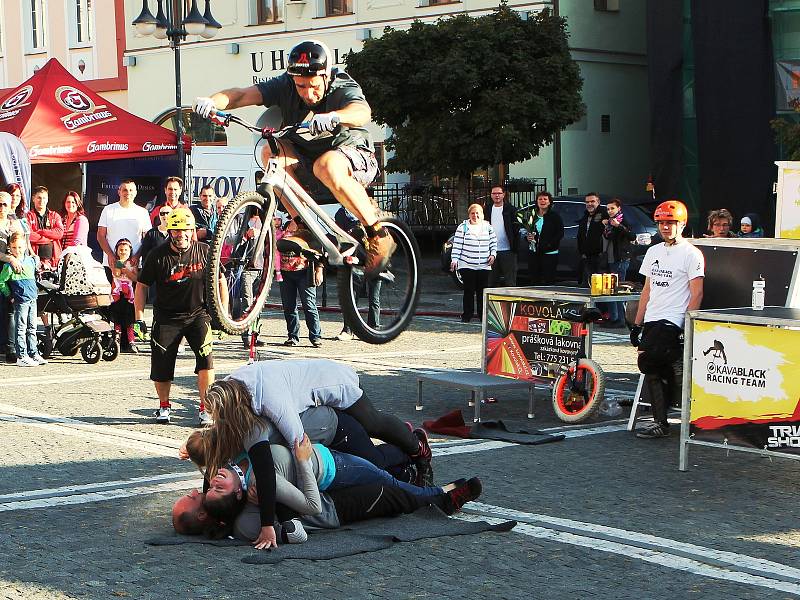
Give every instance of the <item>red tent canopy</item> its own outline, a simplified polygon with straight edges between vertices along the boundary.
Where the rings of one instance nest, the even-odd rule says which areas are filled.
[[[28,150],[32,163],[67,163],[173,154],[177,151],[176,133],[131,114],[112,104],[74,78],[56,59],[52,58],[28,80],[16,88],[0,102],[0,131],[6,131],[20,138]],[[185,149],[190,150],[190,139],[184,136]]]

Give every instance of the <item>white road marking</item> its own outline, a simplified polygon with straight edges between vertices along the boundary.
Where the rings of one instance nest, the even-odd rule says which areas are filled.
[[[26,491],[0,495],[0,502],[4,502],[58,496],[74,495],[81,492],[96,491],[104,489],[139,486],[146,483],[158,483],[167,481],[182,480],[199,477],[198,471],[189,471],[191,472],[171,473],[146,477],[138,477],[125,480],[109,481],[87,484]]]
[[[677,570],[715,579],[768,588],[784,592],[800,595],[800,584],[780,579],[782,570],[792,568],[778,563],[772,563],[744,555],[728,553],[740,562],[730,562],[732,567],[740,567],[747,563],[755,562],[764,566],[763,575],[722,567],[704,562],[702,553],[695,558],[670,553],[667,549],[655,550],[603,539],[537,526],[522,522],[515,526],[513,531],[528,536],[620,555]],[[496,524],[508,519],[479,515],[460,514],[456,517],[466,520],[483,520]],[[464,507],[469,510],[472,502]],[[773,575],[780,578],[772,578],[767,575]],[[702,549],[712,552],[717,552],[710,549]]]

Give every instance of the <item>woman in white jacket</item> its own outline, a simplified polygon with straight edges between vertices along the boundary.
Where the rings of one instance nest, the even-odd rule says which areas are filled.
[[[477,298],[477,317],[482,319],[483,307],[483,290],[487,286],[491,267],[495,259],[497,250],[497,242],[495,233],[490,223],[484,220],[483,207],[479,204],[471,204],[468,209],[469,218],[459,225],[455,233],[451,255],[451,271],[458,269],[464,284],[463,307],[461,322],[468,323],[475,314],[474,310]]]

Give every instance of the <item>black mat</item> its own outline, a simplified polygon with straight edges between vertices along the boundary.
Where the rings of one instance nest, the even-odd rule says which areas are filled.
[[[470,431],[469,437],[473,439],[485,439],[509,442],[513,443],[531,445],[536,445],[560,441],[566,438],[564,434],[546,434],[535,430],[514,426],[508,426],[501,420],[494,421],[490,420],[474,424]]]
[[[380,550],[390,547],[395,543],[447,536],[469,535],[485,532],[508,532],[515,526],[517,522],[509,521],[494,525],[484,522],[464,521],[448,517],[436,507],[426,507],[414,513],[393,518],[371,520],[354,524],[335,530],[314,530],[310,532],[308,541],[303,544],[282,544],[277,549],[251,553],[242,558],[242,562],[249,564],[275,564],[287,559],[326,560]],[[175,534],[151,539],[145,542],[150,545],[172,545],[190,543],[212,544],[218,546],[237,546],[250,544],[239,540],[208,540],[198,536],[183,536]]]

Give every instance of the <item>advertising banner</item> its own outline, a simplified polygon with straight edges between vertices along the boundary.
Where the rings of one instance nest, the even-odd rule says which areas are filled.
[[[778,167],[776,218],[776,226],[775,237],[783,239],[800,239],[800,161],[779,161],[775,163]]]
[[[27,150],[21,140],[17,137],[9,133],[4,132],[0,132],[0,173],[5,184],[17,183],[24,191],[25,197],[29,197],[31,189],[31,166]]]
[[[553,379],[557,376],[559,366],[569,363],[579,351],[581,342],[580,333],[581,327],[580,316],[584,304],[572,302],[536,300],[488,294],[486,307],[487,317],[485,347],[486,362],[484,366],[486,373],[520,379],[546,378]]]
[[[695,320],[693,337],[690,424],[690,437],[694,440],[707,441],[795,454],[800,453],[800,379],[797,375],[797,367],[800,363],[800,331],[761,326],[723,323]]]

